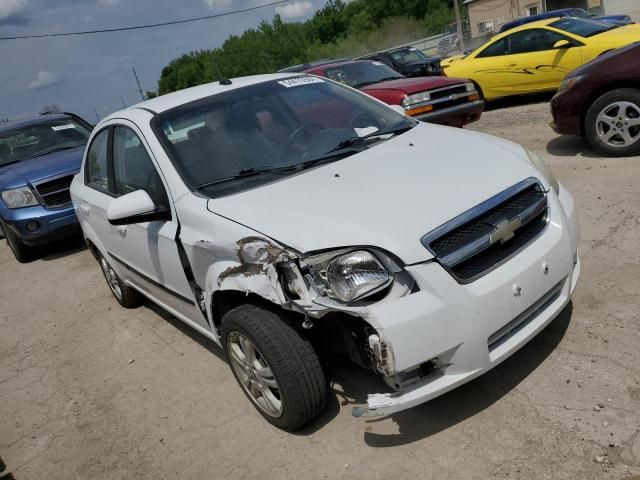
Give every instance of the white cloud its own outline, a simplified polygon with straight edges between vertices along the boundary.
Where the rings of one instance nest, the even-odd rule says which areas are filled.
[[[46,71],[40,71],[38,74],[36,79],[30,82],[28,86],[30,90],[35,90],[44,88],[52,86],[60,83],[60,80],[56,74],[52,72]]]
[[[313,9],[313,5],[310,1],[304,0],[306,1],[297,1],[289,4],[283,5],[276,7],[276,12],[284,19],[297,19],[304,16],[308,13]]]
[[[20,13],[22,11],[27,7],[27,0],[0,0],[0,19],[5,19]]]
[[[203,2],[208,9],[214,10],[227,9],[232,6],[232,1],[230,0],[203,0]]]

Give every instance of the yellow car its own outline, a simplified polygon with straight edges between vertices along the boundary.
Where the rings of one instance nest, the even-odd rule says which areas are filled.
[[[508,96],[556,90],[566,75],[581,65],[606,52],[632,43],[640,41],[640,25],[636,24],[621,26],[580,18],[565,17],[544,20],[530,23],[495,36],[487,43],[465,56],[459,56],[446,59],[441,62],[443,74],[448,76],[469,78],[475,82],[487,100]]]

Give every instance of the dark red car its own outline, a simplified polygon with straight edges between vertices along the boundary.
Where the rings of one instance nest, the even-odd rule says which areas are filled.
[[[572,72],[565,79],[551,102],[553,121],[550,126],[558,133],[585,137],[594,148],[607,155],[614,156],[631,156],[640,154],[640,42],[603,55]]]
[[[403,106],[405,114],[423,121],[459,127],[479,119],[484,109],[485,104],[472,82],[465,79],[448,77],[424,77],[406,78],[380,61],[344,61],[313,67],[304,72],[326,77],[360,90],[390,105]]]

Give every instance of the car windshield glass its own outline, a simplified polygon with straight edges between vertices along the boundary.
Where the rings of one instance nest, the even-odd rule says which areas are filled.
[[[583,37],[590,37],[610,30],[618,26],[594,20],[589,19],[567,18],[563,18],[552,23],[548,26],[561,30]]]
[[[409,47],[398,50],[393,51],[391,55],[394,61],[399,64],[402,65],[418,62],[428,59],[428,58],[425,54],[413,47]]]
[[[40,122],[0,132],[0,167],[45,155],[57,151],[74,148],[85,145],[89,136],[90,132],[84,125],[71,118],[64,118],[48,121],[44,119]]]
[[[404,131],[417,123],[373,99],[334,82],[315,77],[290,77],[235,89],[180,106],[159,115],[152,122],[153,128],[182,177],[191,188],[211,197],[226,195],[296,173],[322,159],[335,161],[361,151]]]
[[[325,73],[327,77],[344,84],[356,88],[375,83],[387,80],[399,79],[404,77],[386,65],[380,62],[371,62],[366,61],[362,62],[356,62],[343,64],[338,66],[325,69]]]

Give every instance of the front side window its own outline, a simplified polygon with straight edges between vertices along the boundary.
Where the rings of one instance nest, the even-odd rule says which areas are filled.
[[[108,146],[109,130],[105,129],[94,138],[87,153],[86,166],[86,184],[100,190],[109,191],[110,185],[108,170]]]
[[[118,197],[138,190],[145,190],[156,204],[166,205],[166,198],[163,184],[157,171],[141,140],[134,131],[126,127],[116,126],[113,132],[113,151],[114,189],[113,193]]]
[[[19,127],[0,132],[0,168],[4,165],[20,162],[59,151],[76,148],[85,145],[90,135],[90,130],[83,124],[72,118],[64,118],[46,121],[43,117],[43,121],[26,126]]]
[[[507,41],[506,37],[498,40],[493,43],[487,47],[477,55],[477,58],[482,58],[499,56],[507,54]]]
[[[297,76],[234,89],[178,107],[158,115],[152,122],[153,129],[187,185],[211,197],[224,195],[279,179],[288,174],[293,174],[320,162],[335,161],[368,148],[416,125],[415,121],[400,114],[365,95],[331,81],[316,77]]]
[[[531,29],[517,32],[508,36],[508,54],[517,54],[535,52],[539,51],[552,50],[555,44],[561,40],[570,40],[562,34],[550,30],[542,29]]]
[[[388,80],[399,79],[404,77],[386,65],[380,62],[353,62],[326,69],[325,72],[326,76],[331,79],[352,87],[357,88],[376,83]]]

